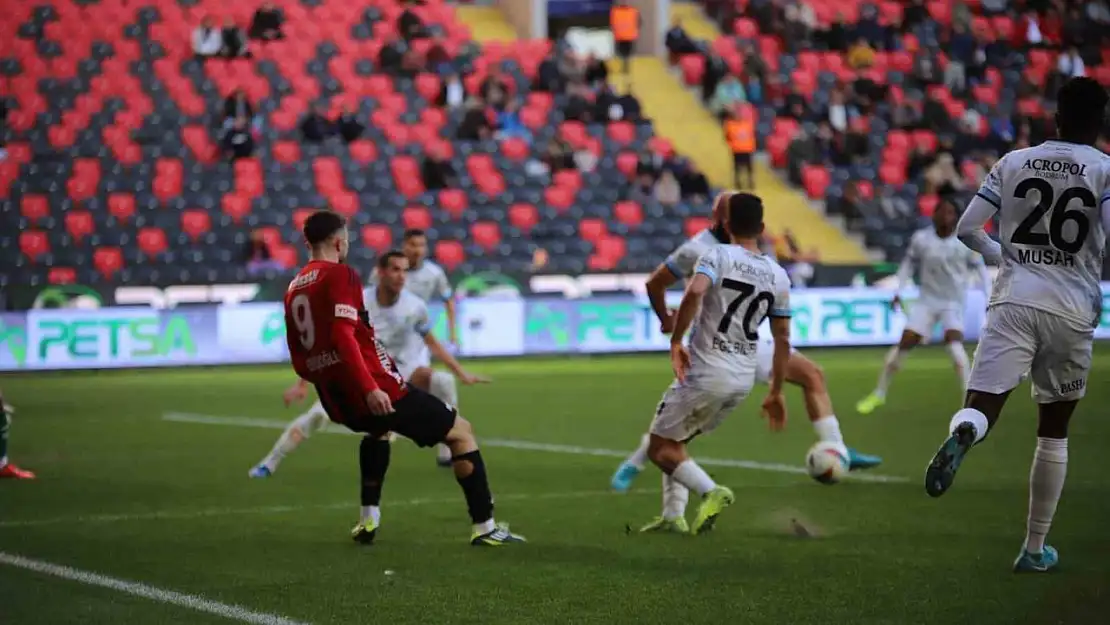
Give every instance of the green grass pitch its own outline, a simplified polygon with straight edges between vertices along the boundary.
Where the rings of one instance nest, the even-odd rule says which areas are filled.
[[[945,352],[926,348],[908,359],[885,408],[868,418],[855,414],[853,404],[872,387],[883,353],[876,350],[814,351],[810,354],[824,365],[848,443],[887,459],[877,472],[903,481],[849,482],[826,488],[797,473],[722,465],[707,467],[717,480],[734,488],[739,500],[703,538],[626,535],[625,524],[640,525],[659,511],[659,472],[649,468],[627,496],[605,492],[617,460],[603,450],[629,450],[637,443],[670,376],[666,356],[471,362],[473,371],[493,375],[493,385],[462,389],[461,410],[491,444],[485,451],[500,518],[531,539],[528,545],[494,550],[472,549],[463,499],[449,471],[435,467],[432,451],[397,442],[385,489],[382,530],[374,547],[358,547],[346,535],[357,514],[357,439],[318,433],[289,458],[271,481],[250,481],[246,470],[270,448],[278,429],[165,420],[170,412],[284,422],[298,413],[280,406],[280,393],[293,379],[287,367],[17,375],[0,381],[16,412],[11,457],[40,474],[37,481],[0,483],[0,551],[318,624],[739,623],[1035,624],[1104,622],[1110,606],[1110,481],[1104,461],[1110,445],[1108,359],[1099,358],[1072,427],[1068,481],[1050,540],[1061,552],[1061,570],[1046,576],[1014,576],[1009,569],[1024,537],[1029,466],[1035,439],[1034,409],[1025,389],[1017,391],[998,429],[968,458],[952,491],[939,501],[925,496],[921,476],[961,398]],[[206,613],[0,564],[0,624],[199,624],[231,622]],[[786,433],[771,434],[757,414],[762,388],[720,430],[692,445],[696,456],[798,467],[814,437],[796,390],[789,390],[790,420]],[[789,530],[793,518],[813,528],[814,538],[797,538]],[[527,449],[503,446],[507,440],[568,448]]]

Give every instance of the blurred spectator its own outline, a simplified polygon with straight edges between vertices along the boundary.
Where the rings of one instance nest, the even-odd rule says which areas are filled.
[[[730,69],[725,61],[719,56],[715,54],[705,54],[706,61],[701,84],[701,95],[703,103],[709,104],[721,80],[726,76],[730,75]]]
[[[444,44],[442,39],[437,37],[433,41],[431,46],[425,54],[426,71],[439,74],[453,71],[452,59]]]
[[[919,52],[915,58],[913,68],[913,76],[916,80],[921,88],[941,83],[941,76],[937,65],[930,52]]]
[[[906,130],[912,130],[921,128],[922,116],[919,102],[906,100],[901,103],[894,106],[891,113],[892,123],[895,128]]]
[[[225,100],[223,110],[223,127],[227,129],[238,118],[242,117],[247,119],[250,123],[253,129],[257,129],[259,121],[256,119],[253,107],[247,98],[246,92],[241,88],[237,88]]]
[[[504,110],[497,114],[497,138],[518,138],[526,140],[531,140],[531,132],[523,123],[520,116],[520,102],[514,99],[507,104]]]
[[[222,154],[230,160],[252,157],[255,148],[253,135],[246,117],[240,116],[234,120],[230,127],[225,131],[221,141]]]
[[[193,53],[198,57],[202,59],[210,58],[219,55],[223,47],[222,31],[215,26],[215,20],[211,17],[205,17],[197,28],[193,31],[192,38],[192,45]]]
[[[835,204],[835,208],[832,212],[839,214],[844,218],[846,226],[851,230],[859,230],[862,225],[863,215],[860,204],[859,192],[855,182],[850,182],[845,185],[842,196]]]
[[[951,27],[954,29],[961,29],[966,32],[971,29],[972,15],[971,10],[965,2],[953,3],[951,11]]]
[[[568,144],[558,139],[553,139],[548,144],[543,154],[542,161],[543,165],[546,166],[548,173],[553,174],[559,171],[576,169],[573,152]]]
[[[643,121],[642,108],[640,103],[633,93],[633,86],[631,82],[626,82],[625,87],[625,93],[618,98],[617,103],[621,110],[621,118],[625,121],[636,123]]]
[[[1057,70],[1063,78],[1081,77],[1086,75],[1085,66],[1077,48],[1073,46],[1059,56],[1057,66]]]
[[[680,18],[676,16],[673,20],[670,29],[666,32],[665,39],[665,45],[673,60],[684,55],[697,53],[698,49],[696,43],[686,32],[682,26]]]
[[[557,64],[557,69],[561,79],[560,84],[565,85],[576,82],[580,82],[585,80],[585,67],[572,48],[566,48],[560,54]]]
[[[228,17],[225,21],[221,36],[222,44],[221,55],[226,58],[250,57],[249,44],[246,34],[237,26],[232,18]]]
[[[941,152],[937,157],[934,163],[925,170],[924,174],[925,180],[931,184],[942,197],[948,196],[963,189],[964,183],[955,166],[955,160],[952,154],[948,152]]]
[[[534,91],[550,93],[558,93],[562,91],[563,85],[563,78],[556,60],[551,56],[547,56],[540,64],[537,70],[537,75],[532,87]]]
[[[821,162],[830,163],[835,166],[840,167],[851,165],[851,158],[846,148],[845,134],[835,132],[827,121],[823,121],[818,125],[818,129],[815,139],[815,145]]]
[[[1062,29],[1062,39],[1065,46],[1073,47],[1082,49],[1087,44],[1088,36],[1088,21],[1084,16],[1079,6],[1073,5],[1068,8]]]
[[[530,270],[535,272],[542,271],[547,265],[550,259],[549,253],[543,248],[536,248],[533,253]]]
[[[747,79],[746,87],[747,101],[757,105],[763,103],[763,86],[768,77],[768,69],[765,61],[755,50],[749,41],[744,50],[744,67],[743,72]]]
[[[280,271],[285,269],[277,260],[273,259],[271,251],[261,231],[256,230],[251,232],[250,237],[245,244],[244,253],[244,261],[249,275],[254,276],[270,271]]]
[[[467,97],[465,85],[460,76],[454,72],[446,76],[442,82],[441,91],[437,103],[440,106],[444,106],[454,109],[464,104]]]
[[[813,263],[817,261],[817,251],[812,251],[808,253],[803,252],[800,245],[790,229],[785,229],[780,237],[774,237],[773,248],[774,255],[777,261],[787,272],[790,278],[791,286],[795,288],[803,288],[814,275]]]
[[[838,132],[845,132],[848,130],[849,120],[852,115],[842,90],[838,88],[832,91],[827,112],[825,116],[834,130]]]
[[[915,144],[908,161],[907,174],[910,179],[915,179],[924,172],[927,167],[931,166],[934,161],[934,154],[928,150],[921,144]]]
[[[844,134],[844,150],[850,160],[854,162],[865,159],[869,150],[869,141],[867,131],[867,123],[865,119],[861,118],[856,118],[851,121],[848,132]]]
[[[326,108],[322,105],[317,104],[305,116],[300,125],[303,140],[310,143],[321,143],[334,134],[335,129],[332,123],[326,116]]]
[[[599,88],[608,81],[609,72],[606,63],[592,54],[587,59],[585,63],[584,76],[585,81],[590,87],[595,89]]]
[[[702,203],[708,201],[711,191],[707,178],[693,163],[686,161],[677,173],[682,198],[695,203]]]
[[[642,19],[638,9],[630,4],[625,0],[615,0],[610,11],[610,26],[614,39],[616,56],[622,60],[623,71],[626,75],[630,73],[630,60],[634,53],[642,24]]]
[[[1015,47],[1024,51],[1031,47],[1038,47],[1045,41],[1042,32],[1038,15],[1033,11],[1027,11],[1018,23],[1014,31]]]
[[[756,149],[756,142],[754,122],[751,115],[742,112],[729,116],[724,123],[724,132],[726,140],[732,153],[735,188],[740,188],[755,189],[753,155]],[[742,182],[742,173],[747,176],[747,187]]]
[[[794,54],[803,47],[809,47],[811,30],[814,23],[812,10],[807,3],[800,3],[796,0],[792,0],[784,7],[784,23],[782,29],[782,35],[786,50]],[[804,14],[808,11],[811,20],[808,24]]]
[[[344,142],[350,143],[359,139],[363,134],[365,127],[357,118],[355,109],[349,103],[345,103],[343,108],[335,123],[338,133]]]
[[[405,7],[397,19],[397,31],[401,34],[403,38],[409,41],[426,36],[425,26],[422,19],[412,9],[417,3],[412,0],[405,1]]]
[[[396,74],[400,72],[405,55],[409,48],[403,39],[396,39],[383,46],[380,52],[378,61],[380,69],[384,72],[390,74]]]
[[[677,205],[682,199],[680,185],[675,175],[670,169],[666,169],[662,173],[654,185],[653,193],[654,199],[664,206],[669,207]]]
[[[421,169],[422,182],[427,190],[438,190],[457,187],[457,175],[449,159],[441,147],[435,145],[424,158]]]
[[[981,11],[988,16],[1000,15],[1006,13],[1009,7],[1009,0],[980,0]]]
[[[457,130],[457,137],[461,140],[475,141],[488,139],[492,136],[493,130],[482,102],[475,98],[468,100],[466,111]]]
[[[421,57],[412,47],[406,49],[402,56],[399,69],[395,72],[396,76],[412,80],[420,73],[424,70]]]
[[[637,178],[647,178],[649,181],[649,186],[653,184],[662,171],[664,160],[662,156],[652,152],[645,151],[640,154],[637,164],[636,173]]]
[[[850,33],[844,22],[844,14],[838,11],[833,21],[827,30],[823,31],[820,36],[829,50],[842,53],[847,51],[848,47]]]
[[[818,150],[815,138],[804,128],[798,128],[787,147],[787,175],[789,180],[797,185],[802,185],[801,167],[807,164],[820,164],[823,160]]]
[[[960,94],[967,89],[967,68],[972,63],[976,48],[976,41],[963,25],[955,25],[947,43],[947,50],[949,61],[944,71],[943,78],[945,86],[953,93]]]
[[[903,32],[912,32],[917,26],[922,24],[931,19],[924,0],[911,0],[909,6],[905,7],[903,11]]]
[[[500,69],[497,65],[493,65],[485,79],[480,83],[479,90],[480,97],[490,106],[498,110],[503,109],[508,100],[509,90],[507,83],[503,77]]]
[[[906,199],[896,194],[894,189],[887,185],[880,186],[878,204],[879,208],[888,219],[894,221],[901,221],[912,217],[916,215],[916,210]]]
[[[594,105],[593,118],[601,122],[619,121],[622,117],[622,112],[617,103],[618,96],[615,93],[610,85],[606,83],[602,85],[595,94]]]
[[[593,121],[592,108],[589,89],[583,83],[572,83],[568,88],[568,96],[563,111],[565,120],[589,123]]]
[[[1089,0],[1083,3],[1086,10],[1086,17],[1103,28],[1110,26],[1110,5],[1104,0]],[[1105,34],[1105,30],[1101,31]]]
[[[251,38],[263,41],[271,41],[285,38],[281,28],[285,19],[282,14],[271,2],[265,2],[254,14],[249,32]]]
[[[847,57],[847,62],[850,68],[858,70],[867,69],[874,65],[875,57],[875,52],[868,42],[868,40],[861,37],[857,39],[848,52]]]
[[[747,96],[743,85],[735,75],[728,75],[718,85],[709,104],[709,109],[723,121],[737,106],[747,101]]]

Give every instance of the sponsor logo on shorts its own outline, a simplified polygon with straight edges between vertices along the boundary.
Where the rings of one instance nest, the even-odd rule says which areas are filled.
[[[1069,394],[1076,393],[1084,389],[1085,385],[1085,379],[1080,379],[1068,382],[1060,384],[1059,391],[1060,394]]]
[[[356,322],[359,318],[359,314],[355,307],[345,304],[336,304],[335,309],[335,317],[349,319]]]

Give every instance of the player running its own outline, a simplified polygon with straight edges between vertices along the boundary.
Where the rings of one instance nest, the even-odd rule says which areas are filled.
[[[956,472],[968,451],[993,429],[1010,394],[1027,370],[1031,374],[1033,398],[1039,409],[1038,437],[1030,477],[1030,498],[1025,543],[1014,564],[1014,572],[1044,572],[1058,565],[1058,552],[1045,543],[1064,484],[1068,458],[1068,423],[1084,393],[1092,359],[1093,334],[1103,312],[1100,278],[1107,233],[1110,229],[1110,158],[1093,148],[1103,126],[1108,94],[1091,78],[1072,78],[1058,91],[1056,119],[1058,139],[1006,154],[992,169],[957,226],[958,237],[1000,268],[991,296],[986,326],[975,354],[965,406],[950,419],[950,435],[933,458],[925,474],[926,492],[936,498],[951,488]],[[990,239],[983,227],[998,212],[1001,244]]]
[[[9,461],[7,454],[7,448],[11,422],[11,414],[15,412],[13,407],[5,402],[0,392],[0,479],[32,479],[36,477],[34,473],[20,468]]]
[[[731,242],[712,246],[697,263],[675,317],[671,345],[671,360],[676,379],[663,395],[650,427],[648,458],[663,471],[663,517],[645,527],[645,531],[669,525],[686,532],[684,511],[690,489],[702,497],[691,531],[697,535],[712,528],[718,515],[735,500],[732,490],[717,484],[687,453],[687,443],[699,434],[711,432],[747,397],[756,382],[758,326],[770,315],[774,349],[770,387],[763,408],[773,430],[785,426],[786,408],[781,392],[790,355],[789,332],[789,279],[784,269],[759,252],[758,239],[763,230],[763,204],[757,196],[738,192],[726,198],[727,226]],[[683,345],[683,336],[694,322],[689,349]]]
[[[470,424],[451,406],[404,381],[396,364],[377,337],[365,305],[359,275],[346,264],[349,242],[345,219],[330,211],[317,211],[306,220],[303,230],[312,258],[289,284],[284,300],[287,341],[293,366],[299,377],[313,384],[330,419],[364,435],[360,445],[361,503],[360,520],[350,534],[359,543],[372,543],[380,523],[380,501],[383,482],[389,465],[391,446],[387,438],[391,432],[407,437],[423,448],[443,442],[452,449],[454,474],[464,494],[473,525],[472,546],[498,546],[525,540],[494,521],[492,498],[483,461]]]
[[[898,283],[896,294],[891,303],[892,309],[897,309],[902,303],[899,293],[918,269],[919,298],[911,308],[899,343],[889,350],[875,390],[857,403],[857,412],[866,415],[884,405],[890,383],[911,350],[931,335],[939,323],[944,331],[943,339],[960,381],[961,392],[966,392],[970,365],[963,343],[963,333],[967,291],[971,269],[977,271],[984,292],[990,289],[990,279],[982,256],[964,246],[954,234],[959,213],[953,204],[947,200],[939,204],[933,216],[933,226],[921,229],[913,235],[897,275]]]
[[[377,280],[364,296],[378,336],[388,352],[395,358],[403,378],[413,385],[430,393],[449,405],[458,406],[458,397],[455,378],[467,385],[488,382],[486,378],[469,374],[430,332],[428,312],[424,301],[407,290],[407,259],[401,252],[391,251],[381,256],[376,264]],[[268,455],[248,472],[252,478],[272,477],[283,459],[314,433],[325,428],[330,421],[321,403],[317,401],[309,410],[292,421],[281,435]],[[282,395],[286,405],[302,401],[307,394],[307,382],[299,380]],[[453,374],[430,369],[430,355],[444,363]],[[448,467],[452,463],[448,449]]]
[[[673,332],[674,314],[666,305],[666,290],[680,279],[688,280],[693,276],[697,259],[716,246],[729,241],[725,226],[726,214],[725,204],[732,193],[722,193],[716,198],[712,211],[713,227],[702,231],[679,247],[652,274],[646,285],[650,302],[661,324],[662,331],[669,334]],[[786,381],[802,388],[808,416],[820,440],[843,443],[842,433],[828,391],[824,374],[818,365],[800,353],[792,350],[787,364]],[[643,469],[648,454],[649,436],[643,435],[640,446],[618,468],[610,481],[611,489],[624,493]],[[760,326],[761,337],[757,346],[756,382],[768,383],[770,376],[774,345],[767,323]],[[871,468],[881,463],[881,458],[860,453],[849,448],[852,470]]]

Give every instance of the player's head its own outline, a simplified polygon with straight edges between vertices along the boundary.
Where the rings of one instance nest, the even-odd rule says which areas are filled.
[[[719,242],[724,243],[730,242],[727,227],[728,216],[727,205],[728,199],[735,193],[730,191],[723,191],[716,196],[712,208],[710,229]]]
[[[402,252],[409,262],[409,267],[417,267],[427,257],[428,246],[426,233],[420,229],[409,229],[404,232]]]
[[[764,212],[762,200],[754,194],[740,192],[730,195],[726,203],[727,217],[726,227],[733,241],[753,240],[761,236],[764,230],[763,216]]]
[[[954,232],[958,220],[959,214],[955,204],[949,199],[943,199],[937,206],[933,215],[933,221],[936,232],[942,236],[948,236]]]
[[[1075,143],[1094,145],[1106,122],[1108,95],[1105,89],[1096,81],[1085,76],[1069,79],[1057,92],[1057,110],[1055,115],[1058,134],[1060,139]]]
[[[314,213],[306,219],[303,228],[303,234],[312,258],[316,260],[329,260],[335,262],[345,262],[348,254],[349,241],[345,218],[337,213],[327,210],[321,210]]]
[[[408,266],[408,260],[402,252],[394,250],[381,255],[377,262],[377,274],[379,287],[383,289],[392,296],[396,296],[404,288]]]

